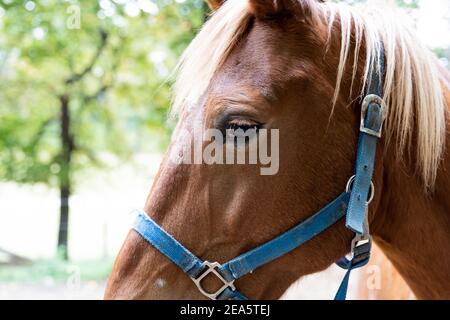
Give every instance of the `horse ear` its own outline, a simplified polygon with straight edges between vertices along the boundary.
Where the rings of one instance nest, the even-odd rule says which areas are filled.
[[[258,18],[269,18],[283,13],[284,12],[288,12],[295,15],[301,15],[306,18],[310,16],[315,12],[315,8],[316,2],[323,2],[323,0],[249,0],[250,9],[253,14]]]
[[[210,8],[210,9],[214,11],[218,9],[225,1],[226,0],[207,0],[208,5]]]

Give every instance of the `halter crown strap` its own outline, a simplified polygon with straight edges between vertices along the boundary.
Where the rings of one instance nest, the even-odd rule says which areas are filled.
[[[384,63],[384,49],[382,43],[376,57],[372,62],[371,70],[372,70],[370,82],[368,86],[367,95],[364,100],[361,109],[361,117],[360,134],[358,143],[356,163],[355,171],[349,204],[346,216],[346,227],[355,232],[356,235],[352,243],[351,251],[352,257],[351,261],[344,257],[340,259],[337,263],[340,267],[347,270],[336,295],[334,300],[345,300],[346,298],[351,271],[364,266],[369,262],[371,250],[372,240],[370,234],[368,220],[368,207],[373,198],[375,190],[372,182],[378,139],[381,138],[383,126],[386,115],[386,107],[382,99],[383,91]],[[367,201],[370,192],[370,200]]]
[[[378,139],[381,137],[383,125],[386,113],[386,108],[382,99],[384,68],[384,51],[382,47],[375,60],[380,62],[372,66],[372,72],[367,94],[363,102],[361,109],[361,120],[360,133],[357,151],[356,163],[354,181],[347,213],[346,218],[346,227],[360,235],[365,234],[364,225],[366,220],[367,206],[367,201],[371,187],[375,161]]]

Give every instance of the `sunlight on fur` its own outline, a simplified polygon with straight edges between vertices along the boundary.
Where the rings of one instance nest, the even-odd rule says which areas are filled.
[[[351,55],[358,57],[363,45],[366,53],[365,59],[364,84],[370,77],[373,68],[379,67],[377,53],[382,42],[385,50],[386,66],[384,97],[389,109],[385,133],[387,142],[394,138],[398,145],[398,154],[401,156],[413,147],[416,151],[417,167],[427,190],[433,188],[444,148],[446,128],[445,118],[446,112],[437,60],[433,54],[419,42],[413,31],[413,27],[401,18],[402,14],[386,3],[382,4],[378,1],[376,6],[370,3],[352,7],[341,3],[337,4],[329,2],[321,3],[309,0],[298,0],[303,3],[312,2],[317,9],[315,16],[327,25],[330,33],[335,22],[340,23],[342,32],[340,62],[337,69],[337,79],[333,101],[333,105],[337,102],[340,92],[341,83]],[[174,88],[174,96],[171,115],[177,115],[196,103],[205,92],[215,72],[222,64],[247,28],[251,18],[247,1],[239,0],[228,0],[208,21],[183,54],[177,68],[178,75]],[[351,32],[356,40],[356,51],[351,53]],[[355,62],[352,68],[355,77],[358,60],[352,58]]]

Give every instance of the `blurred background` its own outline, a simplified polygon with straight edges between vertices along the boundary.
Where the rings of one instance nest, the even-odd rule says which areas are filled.
[[[143,206],[167,144],[174,124],[167,119],[173,70],[179,56],[201,27],[210,12],[203,0],[44,0],[38,1],[0,0],[0,299],[98,299],[102,297],[104,286],[113,261],[129,229],[134,209]],[[419,38],[432,48],[448,68],[450,57],[450,2],[446,0],[395,1],[413,20]],[[331,298],[329,287],[337,288],[340,272],[333,268],[323,273],[307,277],[287,294],[287,298]],[[364,1],[346,0],[353,5]]]

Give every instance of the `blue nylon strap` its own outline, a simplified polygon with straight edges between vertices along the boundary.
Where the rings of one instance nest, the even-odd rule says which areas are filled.
[[[137,231],[143,238],[163,254],[171,261],[192,278],[199,276],[204,268],[203,262],[169,234],[164,230],[143,211],[139,211],[137,216],[133,225],[133,229]],[[249,300],[237,291],[233,290],[230,288],[226,288],[217,299],[222,300]]]
[[[367,230],[364,230],[364,226],[367,212],[366,207],[372,181],[377,147],[378,137],[362,131],[361,130],[358,143],[355,174],[355,179],[353,185],[346,218],[346,227],[358,234],[363,235]],[[377,103],[370,103],[367,108],[367,112],[362,112],[364,127],[374,132],[381,134],[384,117],[382,106]],[[374,65],[368,90],[368,95],[376,95],[382,98],[383,88],[384,64],[384,51],[382,47],[378,54],[379,66]]]
[[[226,280],[237,279],[270,262],[290,252],[321,233],[333,225],[345,215],[349,198],[349,193],[344,193],[316,214],[297,226],[278,237],[248,252],[243,254],[223,265],[220,270]]]
[[[319,212],[302,223],[278,237],[255,249],[241,255],[227,263],[218,269],[219,272],[226,281],[231,281],[235,280],[265,264],[297,248],[309,240],[320,234],[338,221],[345,215],[350,195],[347,193],[343,193],[331,203]],[[201,273],[204,268],[203,261],[198,258],[151,219],[145,212],[141,211],[137,217],[133,227],[143,238],[151,244],[192,278],[197,278]],[[220,294],[219,299],[240,300],[246,300],[247,298],[231,288],[227,288]]]
[[[380,43],[380,50],[376,53],[374,61],[372,61],[372,67],[371,65],[372,73],[370,76],[370,80],[368,84],[367,94],[375,94],[382,97],[383,93],[383,90],[385,66],[384,47],[382,43]]]
[[[345,300],[346,298],[351,271],[364,266],[369,262],[371,250],[371,239],[366,224],[368,211],[367,208],[368,204],[367,201],[371,187],[372,180],[374,169],[378,139],[380,138],[384,119],[383,101],[372,101],[374,95],[381,99],[383,95],[384,57],[384,50],[382,45],[375,60],[380,63],[376,66],[372,65],[372,73],[367,92],[367,106],[363,103],[361,112],[362,122],[358,143],[355,173],[355,177],[351,193],[346,219],[346,227],[353,231],[357,234],[369,239],[367,243],[360,245],[356,242],[356,247],[351,249],[353,257],[351,262],[344,257],[337,262],[340,267],[347,270],[336,295],[334,300]]]
[[[347,271],[340,285],[335,297],[335,300],[346,300],[347,293],[348,289],[348,285],[350,277],[351,271],[360,268],[364,266],[368,263],[370,259],[371,245],[371,239],[369,242],[357,247],[354,251],[352,260],[348,261],[345,257],[340,259],[336,264]]]
[[[134,223],[133,227],[145,240],[151,244],[187,274],[194,278],[198,276],[204,268],[203,261],[200,260],[157,224],[144,212],[139,212]]]
[[[363,234],[365,232],[364,228],[367,200],[369,196],[370,188],[372,181],[377,142],[378,138],[365,133],[361,133],[359,138],[355,179],[353,185],[346,218],[346,227],[359,234]],[[371,113],[373,109],[369,105],[368,113]]]
[[[345,274],[345,275],[341,283],[335,296],[334,300],[341,301],[346,300],[347,297],[348,287],[350,276],[352,269],[353,268],[349,268]]]

